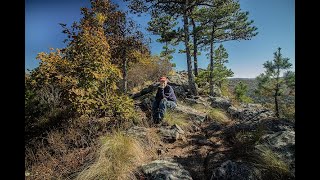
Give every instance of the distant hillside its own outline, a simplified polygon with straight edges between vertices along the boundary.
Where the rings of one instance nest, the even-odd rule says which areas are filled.
[[[259,96],[257,96],[254,92],[258,85],[258,83],[256,79],[254,78],[230,78],[229,81],[229,87],[232,92],[237,84],[241,81],[246,84],[248,85],[248,93],[247,95],[252,98],[255,103],[262,103],[266,102],[273,103],[274,100],[272,98],[268,98]],[[288,103],[294,103],[294,101],[295,101],[293,96],[287,96],[284,100]]]
[[[249,92],[254,90],[257,86],[258,83],[257,82],[255,78],[230,78],[229,81],[229,87],[233,90],[234,90],[235,86],[241,81],[248,85],[248,88]]]
[[[230,78],[229,81],[229,87],[232,92],[233,92],[237,84],[241,81],[246,84],[247,84],[248,88],[248,93],[247,95],[252,98],[255,102],[259,102],[260,97],[261,98],[260,96],[258,100],[258,98],[254,93],[254,91],[257,87],[258,84],[255,78]]]

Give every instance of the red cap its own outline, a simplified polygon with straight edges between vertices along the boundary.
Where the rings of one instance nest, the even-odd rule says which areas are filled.
[[[166,77],[162,77],[158,80],[161,82],[166,81],[168,79]]]

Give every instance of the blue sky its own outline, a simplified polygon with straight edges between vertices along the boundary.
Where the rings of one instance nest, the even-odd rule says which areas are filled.
[[[262,64],[266,61],[273,59],[273,54],[280,46],[282,50],[283,57],[289,57],[294,69],[295,59],[295,0],[240,0],[241,9],[249,12],[249,19],[254,21],[255,26],[258,27],[259,34],[251,40],[243,41],[233,41],[223,43],[229,54],[229,62],[227,65],[234,73],[234,77],[252,78],[255,77],[264,71]],[[61,33],[62,29],[58,23],[65,23],[69,25],[80,19],[80,8],[86,6],[90,5],[89,0],[26,0],[25,6],[26,10],[25,21],[25,69],[32,69],[38,66],[39,61],[35,59],[37,54],[44,51],[49,53],[49,48],[61,48],[66,46],[62,41],[65,39],[65,35]],[[152,40],[151,47],[152,54],[159,54],[162,49],[162,45],[156,42],[157,37],[149,34],[145,29],[151,16],[146,15],[139,17],[131,15],[136,22],[140,24],[141,30],[147,34]],[[187,69],[186,54],[174,54],[173,62],[177,65],[176,69],[179,70]],[[203,53],[199,58],[199,68],[206,68],[209,62]],[[120,4],[120,8],[126,9],[125,3],[118,1],[112,1]],[[182,50],[183,46],[175,48]]]

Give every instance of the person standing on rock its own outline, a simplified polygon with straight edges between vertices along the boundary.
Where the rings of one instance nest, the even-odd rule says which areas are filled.
[[[152,110],[153,112],[153,119],[156,124],[160,123],[163,119],[165,113],[167,109],[167,108],[172,109],[173,109],[178,105],[176,104],[177,100],[173,89],[170,85],[166,84],[168,83],[168,81],[166,77],[162,77],[158,80],[160,81],[160,85],[158,88],[154,103],[153,104]]]

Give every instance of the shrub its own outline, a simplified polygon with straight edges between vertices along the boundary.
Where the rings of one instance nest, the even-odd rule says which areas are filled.
[[[99,20],[94,19],[102,16],[96,17],[89,13],[85,13],[80,24],[76,24],[77,34],[71,38],[67,48],[48,53],[39,53],[37,57],[40,61],[40,66],[31,72],[30,79],[31,89],[37,92],[41,92],[45,90],[52,90],[52,94],[44,93],[44,95],[55,95],[53,96],[43,96],[50,105],[54,107],[63,104],[71,106],[69,110],[75,111],[81,115],[92,117],[93,116],[115,116],[126,119],[130,118],[130,112],[133,112],[133,106],[132,102],[119,94],[117,84],[121,79],[121,73],[117,66],[110,63],[110,48],[102,26]],[[96,23],[89,23],[93,21]],[[123,115],[121,115],[123,109]]]
[[[161,57],[156,56],[152,56],[148,55],[137,52],[134,55],[137,60],[138,58],[138,62],[130,66],[132,67],[128,70],[128,89],[133,90],[133,88],[141,86],[147,85],[146,82],[153,82],[158,80],[160,76],[168,76],[172,69],[172,64],[167,60],[159,58]]]
[[[246,95],[248,90],[247,84],[243,83],[242,82],[241,80],[236,86],[234,90],[234,93],[237,101],[238,100],[240,102],[248,103],[252,103],[253,102],[251,98]]]

